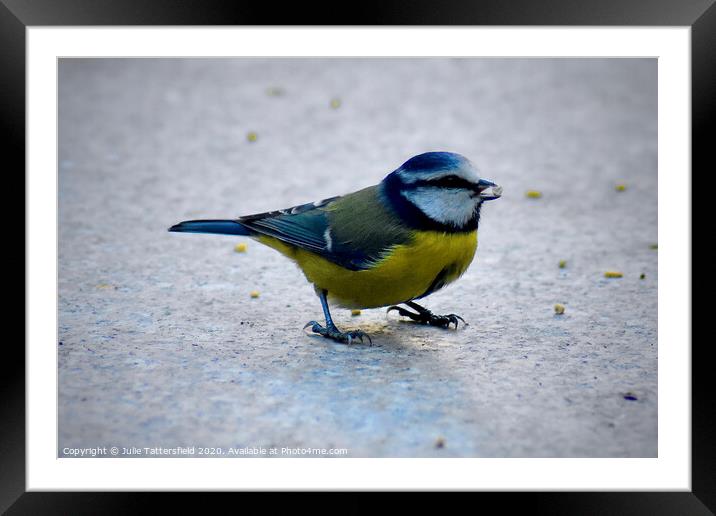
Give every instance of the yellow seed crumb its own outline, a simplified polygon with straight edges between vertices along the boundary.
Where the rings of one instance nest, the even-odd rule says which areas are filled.
[[[554,305],[554,309],[556,314],[564,314],[565,310],[565,306],[559,303]]]
[[[606,271],[603,275],[607,278],[621,278],[623,277],[623,273],[616,271]]]
[[[351,315],[353,316],[357,316],[361,315],[361,310],[357,309],[353,309],[355,310],[351,310]]]
[[[109,289],[114,288],[112,285],[103,283],[96,285],[97,290],[98,289]]]
[[[234,247],[235,252],[241,253],[246,252],[248,247],[246,243],[238,243],[240,244],[236,244],[235,249]]]
[[[535,190],[529,190],[524,194],[529,198],[541,198],[542,196],[542,192]]]
[[[258,298],[260,294],[258,293],[260,292],[255,290],[250,292],[250,297],[253,298]]]
[[[334,109],[338,109],[341,105],[341,100],[337,98],[335,98],[330,101],[330,107]]]
[[[567,261],[565,260],[560,260],[558,266],[559,264],[559,268],[564,269],[566,267],[567,263]]]
[[[626,190],[626,185],[624,184],[616,184],[615,186],[615,190],[619,192],[622,192]]]
[[[270,87],[266,89],[266,93],[268,96],[272,96],[276,97],[281,96],[284,94],[284,90],[282,88],[278,87]]]
[[[257,133],[252,131],[247,134],[247,140],[250,142],[256,142],[258,138],[258,137]]]

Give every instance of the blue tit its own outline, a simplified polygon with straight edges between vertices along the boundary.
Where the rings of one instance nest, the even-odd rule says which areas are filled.
[[[414,302],[433,293],[459,278],[472,262],[477,246],[477,229],[483,202],[501,197],[502,188],[490,181],[480,178],[474,165],[462,155],[446,152],[428,152],[411,158],[376,185],[348,194],[272,212],[243,216],[233,220],[198,220],[182,222],[169,228],[171,232],[205,233],[248,236],[278,251],[295,262],[314,286],[323,307],[325,326],[311,320],[305,327],[327,338],[346,343],[369,336],[360,330],[343,332],[334,325],[329,309],[329,302],[351,309],[385,307],[417,322],[445,328],[464,320],[455,314],[436,315]],[[412,310],[397,306],[402,303]]]

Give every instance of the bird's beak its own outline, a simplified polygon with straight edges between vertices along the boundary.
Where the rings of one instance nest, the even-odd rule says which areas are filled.
[[[484,179],[480,179],[475,188],[476,192],[482,201],[493,200],[499,198],[502,194],[502,187],[488,180]]]

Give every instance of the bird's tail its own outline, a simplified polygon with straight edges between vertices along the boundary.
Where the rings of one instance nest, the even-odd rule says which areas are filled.
[[[204,233],[215,234],[238,235],[248,236],[254,233],[239,222],[234,220],[193,220],[191,221],[183,221],[169,228],[169,232]]]

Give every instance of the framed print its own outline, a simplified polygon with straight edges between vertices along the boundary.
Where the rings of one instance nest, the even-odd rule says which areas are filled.
[[[23,514],[51,503],[68,513],[75,504],[92,503],[96,512],[127,499],[121,492],[88,499],[60,491],[410,490],[529,491],[529,504],[549,503],[560,512],[619,511],[638,505],[650,511],[708,513],[714,506],[710,409],[701,351],[691,344],[691,171],[709,162],[705,132],[712,120],[715,8],[708,2],[687,7],[602,4],[598,10],[558,4],[538,14],[530,7],[450,4],[436,14],[424,3],[405,13],[383,9],[318,23],[305,11],[284,14],[156,5],[151,9],[114,1],[105,5],[3,1],[4,132],[17,170],[26,170],[26,350],[13,360],[6,414],[4,506]]]

